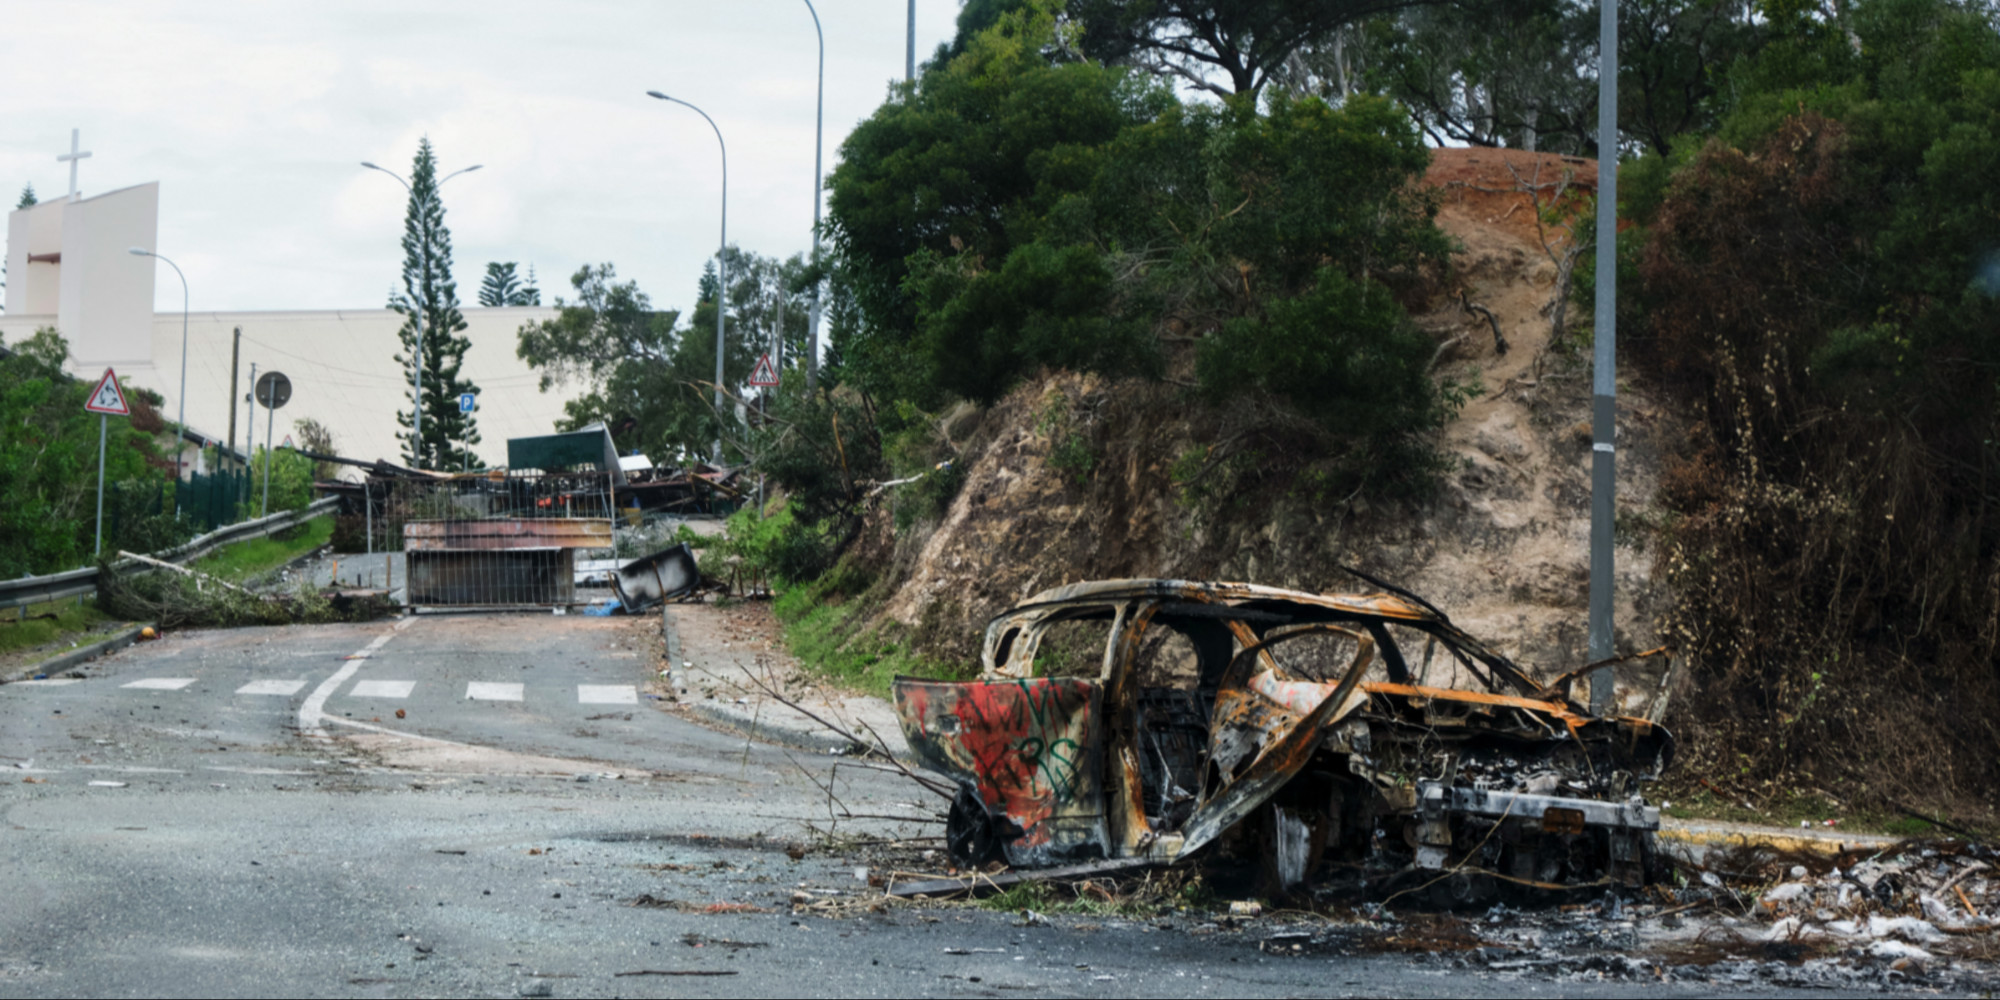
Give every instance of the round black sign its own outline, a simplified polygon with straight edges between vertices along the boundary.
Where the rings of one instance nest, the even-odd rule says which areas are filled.
[[[255,387],[255,395],[258,402],[267,408],[272,409],[282,408],[292,396],[292,386],[288,378],[282,373],[274,371],[260,375]]]

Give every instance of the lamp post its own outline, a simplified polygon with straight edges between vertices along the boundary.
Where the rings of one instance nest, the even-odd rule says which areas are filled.
[[[1588,622],[1588,655],[1591,661],[1606,661],[1614,656],[1615,411],[1616,241],[1618,138],[1618,6],[1615,0],[1599,0],[1600,24],[1598,143],[1598,207],[1596,225],[1596,283],[1593,356],[1592,506]],[[1590,711],[1602,716],[1613,708],[1614,674],[1610,665],[1595,669],[1590,678]]]
[[[182,462],[181,457],[186,433],[185,418],[186,375],[188,353],[188,288],[184,274],[173,261],[155,252],[136,246],[128,249],[128,253],[137,256],[150,257],[166,263],[175,270],[183,286],[183,350],[181,365],[177,423],[177,433],[183,440],[177,441],[176,454],[176,494],[175,512],[177,516],[181,510],[180,491],[178,487]]]
[[[807,362],[807,383],[809,391],[816,388],[823,281],[818,274],[821,255],[822,162],[824,85],[824,35],[811,0],[804,0],[812,17],[818,39],[818,84],[816,106],[815,154],[812,254],[815,282],[809,317],[809,346]]]
[[[417,315],[416,344],[412,359],[413,377],[412,452],[414,466],[422,468],[421,420],[422,405],[421,396],[421,372],[423,353],[425,315],[428,311],[429,249],[430,241],[427,235],[421,242],[422,256],[422,277],[425,299],[419,306]],[[360,166],[387,174],[401,184],[414,201],[414,193],[409,183],[395,172],[363,160]],[[436,182],[437,189],[453,177],[481,169],[482,165],[476,164],[453,172]]]
[[[717,256],[718,272],[718,296],[716,306],[716,353],[714,403],[718,424],[717,435],[713,445],[713,460],[719,467],[722,462],[722,449],[720,437],[720,423],[723,410],[724,352],[724,315],[726,311],[727,284],[726,271],[727,171],[726,143],[712,118],[694,104],[654,91],[647,91],[648,96],[689,107],[702,116],[711,126],[716,135],[721,152],[722,177],[721,192],[721,233]]]

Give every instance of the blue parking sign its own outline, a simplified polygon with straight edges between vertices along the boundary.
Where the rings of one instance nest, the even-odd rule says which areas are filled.
[[[458,398],[459,406],[461,413],[470,413],[475,409],[476,397],[475,393],[461,393]]]

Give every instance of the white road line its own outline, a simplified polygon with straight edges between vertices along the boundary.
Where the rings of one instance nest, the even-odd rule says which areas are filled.
[[[306,682],[302,680],[265,679],[249,682],[236,690],[236,695],[266,695],[291,696],[302,690]]]
[[[24,686],[61,686],[80,683],[82,678],[44,678],[46,679],[24,680],[15,683]]]
[[[122,687],[135,689],[176,691],[185,688],[195,682],[195,678],[144,678],[121,685]]]
[[[524,685],[520,683],[492,682],[468,682],[465,697],[472,700],[511,701],[522,701],[524,697]]]
[[[637,704],[638,700],[635,685],[577,685],[578,700],[579,704]]]
[[[350,697],[402,699],[410,697],[415,685],[416,681],[400,680],[358,680],[349,692]]]
[[[324,724],[328,719],[324,712],[325,703],[334,691],[354,676],[368,656],[378,650],[402,629],[415,622],[415,617],[407,617],[352,656],[340,669],[323,681],[301,704],[298,716],[299,730],[309,737],[326,738]]]

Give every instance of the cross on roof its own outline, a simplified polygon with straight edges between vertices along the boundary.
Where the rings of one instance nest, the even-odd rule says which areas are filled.
[[[58,162],[68,162],[70,166],[69,187],[68,201],[74,201],[78,200],[77,179],[78,160],[92,156],[90,151],[79,151],[80,137],[80,130],[72,128],[71,151],[67,154],[59,154],[57,158]]]

